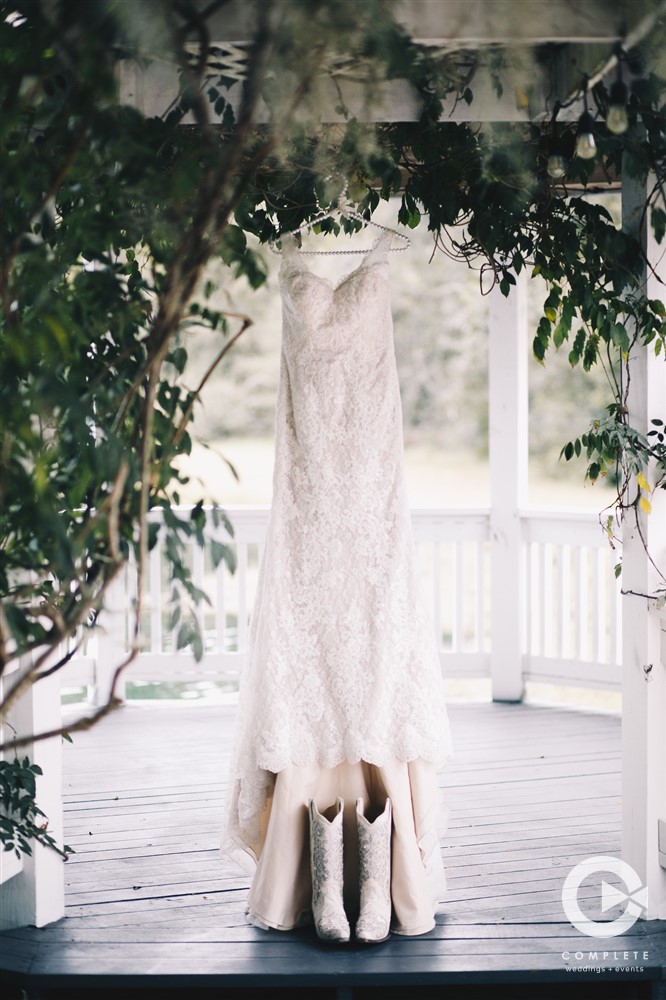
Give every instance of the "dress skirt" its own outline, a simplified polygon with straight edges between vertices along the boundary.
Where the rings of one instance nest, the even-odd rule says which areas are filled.
[[[345,803],[343,823],[345,908],[352,921],[359,910],[358,859],[356,824],[356,799],[363,798],[365,807],[382,810],[387,797],[391,799],[393,809],[391,896],[393,909],[392,930],[397,934],[414,935],[426,933],[434,927],[437,904],[445,889],[445,878],[439,846],[440,834],[437,779],[434,765],[422,759],[406,762],[395,759],[380,767],[360,761],[352,765],[346,761],[330,769],[316,764],[302,766],[292,765],[274,775],[263,812],[255,828],[256,841],[248,847],[245,860],[257,861],[248,901],[248,915],[252,923],[261,927],[288,930],[311,921],[311,892],[308,803],[312,797],[323,814],[341,796]]]

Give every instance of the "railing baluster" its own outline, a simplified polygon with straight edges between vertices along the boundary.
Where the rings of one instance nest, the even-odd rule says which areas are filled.
[[[197,544],[192,543],[192,579],[195,586],[203,591],[204,588],[204,562],[205,550]],[[205,649],[204,605],[202,601],[197,601],[194,606],[194,615],[197,622]]]
[[[543,542],[537,545],[537,588],[538,610],[537,616],[538,634],[537,651],[538,655],[545,655],[545,554]]]
[[[225,563],[222,559],[215,570],[215,586],[216,590],[215,599],[215,620],[217,653],[222,654],[226,652],[225,636],[226,628],[226,614],[225,575]]]
[[[570,658],[572,654],[571,613],[571,577],[572,573],[571,558],[571,546],[563,543],[560,547],[560,609],[558,643],[558,655],[564,658]]]
[[[473,650],[479,652],[483,651],[485,643],[485,545],[483,541],[476,540],[475,545],[475,577],[474,581],[475,595],[475,638]]]
[[[534,651],[533,645],[534,635],[533,612],[533,562],[532,543],[528,540],[523,544],[524,562],[524,630],[525,642],[524,651],[529,657]]]
[[[464,543],[457,541],[455,545],[455,561],[456,611],[456,648],[459,653],[465,650],[465,628],[464,615],[466,603],[465,598],[464,553]]]
[[[457,566],[458,554],[457,544],[454,543],[449,546],[451,554],[450,581],[450,598],[449,602],[451,618],[450,622],[451,632],[451,652],[459,652],[458,618],[458,606],[460,599],[460,595],[457,588],[457,574],[458,570]]]
[[[578,596],[579,618],[578,653],[578,658],[583,661],[588,661],[589,637],[589,604],[588,595],[589,581],[588,558],[588,550],[586,546],[579,546]]]
[[[237,557],[238,613],[238,628],[237,649],[239,653],[245,653],[247,646],[247,595],[246,591],[247,587],[247,541],[237,542]]]
[[[598,548],[597,553],[594,591],[596,592],[595,623],[595,648],[594,659],[598,662],[607,662],[607,626],[608,616],[606,574],[607,570],[606,549]]]
[[[440,544],[436,539],[432,544],[432,586],[433,608],[433,620],[436,643],[439,651],[441,645],[442,626],[441,615],[441,599]]]
[[[572,638],[571,655],[572,659],[580,659],[579,651],[581,646],[581,637],[582,627],[580,605],[581,583],[581,549],[579,543],[571,546],[572,570],[571,580],[573,597],[572,614]]]
[[[162,624],[162,575],[161,571],[162,553],[162,545],[159,538],[149,554],[149,566],[148,579],[150,614],[150,642],[149,647],[151,652],[163,653]]]

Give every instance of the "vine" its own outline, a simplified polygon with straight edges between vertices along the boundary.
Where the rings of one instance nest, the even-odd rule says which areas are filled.
[[[442,102],[433,86],[422,87],[425,108],[418,124],[382,125],[369,131],[352,119],[343,130],[309,136],[291,151],[300,169],[286,175],[284,162],[262,177],[241,210],[242,225],[263,240],[300,225],[321,204],[336,203],[337,191],[327,190],[316,170],[317,161],[334,162],[339,176],[349,178],[357,209],[369,217],[381,198],[400,196],[399,222],[414,227],[426,221],[437,249],[479,270],[484,291],[496,283],[507,296],[523,269],[546,280],[548,292],[533,340],[534,359],[544,365],[549,349],[567,349],[569,363],[589,371],[595,364],[604,368],[610,396],[605,415],[561,448],[562,459],[584,458],[589,482],[608,477],[618,486],[615,501],[599,517],[613,547],[618,548],[617,526],[632,517],[643,540],[641,516],[651,514],[653,492],[666,488],[666,454],[663,415],[655,415],[646,434],[629,423],[630,358],[640,344],[666,357],[666,311],[662,299],[644,295],[645,274],[650,265],[640,241],[618,227],[604,206],[567,190],[566,181],[552,179],[547,170],[553,131],[530,125],[475,126],[440,121]],[[662,243],[666,226],[664,183],[666,175],[666,105],[662,105],[666,81],[652,73],[635,82],[628,108],[630,127],[624,135],[611,134],[602,121],[594,127],[598,146],[597,171],[607,176],[653,177],[643,215],[643,227],[650,221],[657,243]],[[590,187],[594,163],[574,156],[575,126],[567,126],[558,132],[559,149],[569,149],[568,179],[577,186]],[[654,593],[645,596],[661,607],[666,604],[666,569],[651,560],[660,580]],[[598,84],[595,97],[601,106],[608,105],[608,93]],[[469,77],[464,83],[463,99],[472,101]],[[372,150],[363,160],[354,155],[360,146]],[[338,233],[340,226],[332,221],[322,229]],[[348,232],[358,227],[348,220],[341,227]]]

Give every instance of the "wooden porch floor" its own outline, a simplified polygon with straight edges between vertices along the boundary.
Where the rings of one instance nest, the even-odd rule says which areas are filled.
[[[617,716],[530,705],[453,703],[449,706],[457,757],[442,778],[450,810],[449,830],[442,844],[449,891],[435,931],[418,938],[393,938],[377,948],[326,948],[309,929],[288,934],[251,929],[243,919],[248,876],[221,859],[217,850],[233,708],[156,703],[128,705],[65,748],[65,840],[77,851],[65,866],[67,917],[52,926],[6,932],[2,937],[2,980],[31,989],[27,996],[43,998],[115,995],[120,984],[127,999],[134,988],[166,996],[213,990],[215,996],[246,996],[249,987],[275,997],[408,997],[418,985],[420,998],[488,996],[487,985],[512,984],[511,996],[530,996],[536,982],[540,996],[609,996],[666,998],[666,924],[639,920],[625,936],[599,939],[583,936],[565,919],[560,900],[562,882],[574,864],[593,854],[620,855],[620,720]],[[581,890],[587,914],[600,915],[599,885]]]

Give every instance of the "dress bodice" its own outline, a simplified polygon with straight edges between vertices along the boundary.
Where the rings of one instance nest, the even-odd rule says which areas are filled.
[[[335,283],[310,271],[305,264],[303,254],[299,252],[293,239],[286,239],[280,271],[280,281],[283,309],[283,333],[289,353],[303,350],[321,356],[351,352],[357,356],[372,353],[383,343],[391,340],[392,330],[389,271],[387,256],[392,236],[387,230],[363,257],[361,264]]]

